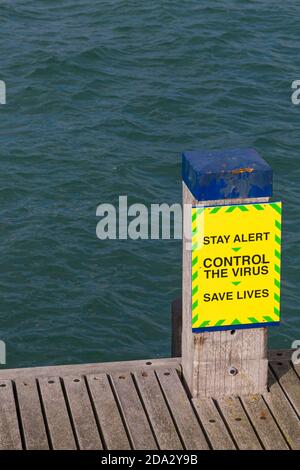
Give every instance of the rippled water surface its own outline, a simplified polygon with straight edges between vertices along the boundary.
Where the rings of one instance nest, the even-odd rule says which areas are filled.
[[[97,205],[101,202],[117,203],[119,194],[129,194],[129,203],[180,202],[180,152],[185,149],[254,146],[272,166],[275,174],[274,195],[284,201],[283,278],[282,326],[270,332],[271,347],[290,347],[292,339],[300,339],[298,297],[300,270],[299,237],[300,220],[299,211],[300,108],[291,103],[291,81],[300,79],[299,40],[299,4],[297,0],[273,3],[269,1],[144,1],[6,0],[0,4],[0,78],[7,83],[7,105],[0,107],[0,197],[1,250],[0,299],[0,338],[7,343],[7,367],[43,364],[100,361],[166,356],[170,354],[170,301],[181,293],[181,241],[99,241],[95,234]]]

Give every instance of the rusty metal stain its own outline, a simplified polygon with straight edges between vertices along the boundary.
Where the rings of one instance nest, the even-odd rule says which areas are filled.
[[[248,173],[252,173],[254,170],[254,168],[246,167],[247,168],[242,168],[231,170],[232,175],[233,174]]]
[[[264,419],[263,420],[267,419],[267,415],[266,411],[262,410],[260,412],[260,419]]]

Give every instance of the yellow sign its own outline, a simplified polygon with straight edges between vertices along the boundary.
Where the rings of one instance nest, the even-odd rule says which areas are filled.
[[[193,332],[199,332],[207,330],[217,330],[269,326],[280,322],[280,268],[281,224],[281,202],[271,203],[204,207],[198,206],[192,208],[192,326]]]

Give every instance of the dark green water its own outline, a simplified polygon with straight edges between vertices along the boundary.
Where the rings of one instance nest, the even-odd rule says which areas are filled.
[[[7,84],[7,104],[0,107],[0,197],[1,250],[0,299],[0,338],[7,343],[7,367],[167,356],[170,350],[170,303],[181,291],[181,242],[177,240],[145,241],[101,241],[96,238],[96,206],[102,202],[117,203],[119,194],[127,194],[131,203],[180,202],[180,152],[185,149],[248,146],[256,148],[273,167],[275,176],[274,196],[284,201],[282,325],[270,331],[271,347],[290,347],[292,340],[300,338],[298,299],[300,272],[299,236],[300,220],[298,207],[300,143],[300,108],[291,103],[291,82],[299,78],[299,21],[300,5],[297,0],[275,3],[268,1],[143,1],[8,0],[0,4],[0,78]]]

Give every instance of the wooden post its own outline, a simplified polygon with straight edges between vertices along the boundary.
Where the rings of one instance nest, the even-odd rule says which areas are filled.
[[[181,297],[172,301],[171,308],[172,330],[171,353],[171,357],[181,357],[181,347],[182,325],[182,299]]]
[[[191,288],[191,251],[186,249],[186,243],[191,241],[187,233],[183,234],[183,288],[182,311],[182,357],[183,375],[192,397],[216,397],[224,395],[239,395],[265,392],[267,387],[267,328],[234,329],[230,330],[192,333],[191,314],[192,297]],[[267,202],[272,194],[272,171],[268,164],[253,149],[239,149],[219,152],[184,152],[183,157],[182,175],[183,179],[183,204],[211,206],[231,204],[261,203]],[[184,233],[191,222],[191,210],[183,210]]]

